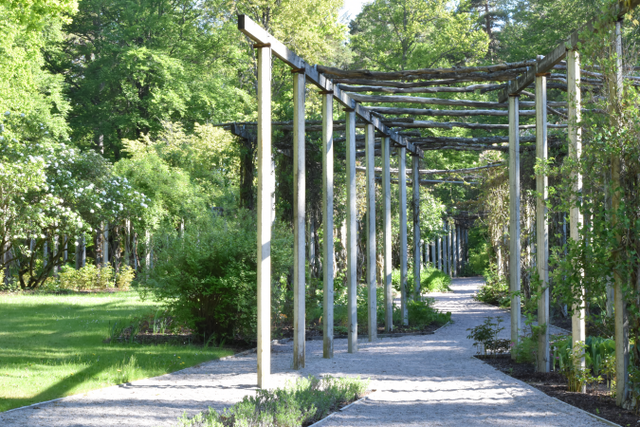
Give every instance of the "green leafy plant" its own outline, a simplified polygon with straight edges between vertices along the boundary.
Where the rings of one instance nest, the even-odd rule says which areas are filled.
[[[477,348],[477,354],[490,355],[494,355],[506,352],[508,351],[510,341],[508,340],[498,338],[499,333],[505,329],[504,327],[500,326],[503,320],[502,318],[498,317],[494,323],[493,321],[494,317],[487,317],[482,324],[466,330],[470,332],[466,339],[473,339],[474,341],[473,346]]]
[[[363,396],[367,389],[369,384],[368,380],[364,381],[359,378],[336,378],[330,377],[316,378],[312,376],[291,382],[285,387],[272,390],[256,390],[256,396],[247,396],[240,402],[220,412],[211,408],[207,411],[197,415],[190,419],[185,415],[180,419],[179,427],[218,427],[237,426],[254,427],[263,426],[286,427],[297,427],[303,425],[309,425],[323,418],[345,405]]]
[[[562,339],[552,341],[551,346],[551,351],[553,363],[553,369],[556,370],[567,379],[569,391],[577,392],[581,391],[586,384],[588,384],[602,381],[601,375],[593,375],[587,355],[589,351],[586,344],[580,343],[572,344],[570,336]],[[604,360],[602,366],[603,374],[606,369],[605,366],[611,355],[607,355]],[[585,366],[581,366],[581,359],[585,355]]]
[[[474,299],[485,303],[502,307],[509,307],[510,303],[509,286],[506,280],[506,277],[499,274],[496,264],[491,264],[489,268],[485,270],[484,274],[485,282],[474,297]]]
[[[243,337],[254,338],[257,319],[256,284],[256,225],[254,217],[246,212],[240,211],[233,217],[209,218],[188,228],[183,236],[168,236],[154,251],[157,255],[156,265],[138,288],[143,297],[149,296],[165,305],[178,320],[186,322],[201,336],[208,338],[213,334],[219,337],[236,338]],[[272,274],[276,282],[288,273],[287,264],[291,257],[291,234],[279,224],[273,229],[272,248]]]
[[[435,268],[429,266],[422,269],[420,274],[421,290],[422,293],[431,292],[450,292],[451,277],[445,273]],[[399,268],[392,271],[392,285],[396,292],[400,292],[400,286],[401,276]],[[414,278],[412,269],[409,269],[407,276],[407,295],[413,295],[414,291]]]

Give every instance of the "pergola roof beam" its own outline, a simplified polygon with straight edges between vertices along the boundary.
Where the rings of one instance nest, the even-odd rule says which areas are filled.
[[[351,98],[359,102],[376,103],[411,103],[437,105],[454,106],[459,106],[473,108],[507,108],[509,104],[486,101],[463,100],[436,98],[431,98],[407,96],[389,95],[370,95],[350,94]],[[549,102],[548,105],[552,107],[567,107],[565,100],[560,102]],[[522,107],[535,107],[535,102],[521,102]]]
[[[350,92],[373,92],[396,93],[461,93],[474,92],[480,90],[484,92],[495,90],[499,90],[503,88],[505,84],[479,84],[462,87],[451,87],[447,86],[443,87],[410,87],[404,88],[400,87],[376,86],[369,86],[363,85],[357,86],[340,84],[339,86],[342,90]]]
[[[473,116],[508,116],[507,110],[444,110],[424,109],[410,108],[388,107],[369,107],[370,111],[379,114],[408,115],[433,116],[456,116],[460,117]],[[520,111],[520,116],[535,116],[535,110],[524,110]],[[566,109],[559,109],[558,111],[566,115]]]
[[[238,15],[238,29],[243,32],[246,36],[258,43],[264,45],[269,44],[273,54],[295,70],[299,70],[304,71],[307,80],[314,84],[323,90],[332,92],[335,99],[348,108],[355,110],[356,114],[361,117],[366,121],[374,125],[375,129],[390,137],[396,145],[405,146],[412,153],[422,157],[421,150],[408,142],[405,137],[399,135],[394,131],[385,126],[378,117],[372,115],[369,109],[360,105],[330,80],[317,70],[317,66],[312,66],[308,64],[300,57],[290,50],[282,43],[245,15]]]
[[[504,63],[500,64],[470,67],[436,68],[427,68],[423,69],[388,72],[373,71],[361,69],[359,70],[344,70],[332,67],[319,66],[318,70],[324,74],[333,75],[339,77],[348,77],[378,79],[394,80],[400,80],[435,75],[478,73],[480,72],[485,73],[501,72],[525,68],[534,64],[535,60],[530,60],[513,63]]]
[[[578,30],[575,30],[566,40],[562,42],[552,51],[546,56],[536,61],[536,63],[527,67],[524,73],[515,79],[508,82],[506,88],[501,91],[499,97],[499,102],[506,102],[510,94],[511,95],[517,94],[522,90],[534,82],[536,74],[547,73],[556,65],[565,58],[567,49],[577,46],[580,39]],[[619,19],[624,17],[624,15],[640,4],[640,0],[620,0],[616,6],[615,14]],[[592,23],[588,23],[585,29],[593,31]]]

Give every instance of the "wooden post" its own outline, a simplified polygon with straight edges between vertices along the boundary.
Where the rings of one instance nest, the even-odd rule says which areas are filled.
[[[102,266],[105,267],[109,264],[109,224],[107,221],[105,224],[104,222],[103,239],[102,262]]]
[[[444,270],[445,274],[450,274],[450,270],[449,265],[450,265],[449,258],[449,240],[448,225],[445,219],[443,222],[444,235],[443,238],[443,262]]]
[[[519,97],[517,95],[509,97],[509,175],[510,197],[510,257],[509,261],[510,275],[511,309],[511,340],[513,345],[511,355],[514,360],[516,356],[515,348],[519,340],[519,333],[521,322],[521,317],[520,296],[515,294],[520,291],[520,177],[519,122]]]
[[[538,349],[537,372],[549,372],[550,368],[549,329],[550,322],[549,277],[548,263],[549,257],[549,244],[546,202],[548,198],[548,179],[546,174],[537,174],[536,179],[536,189],[537,193],[536,204],[536,238],[537,242],[536,257],[536,265],[540,282],[538,306],[538,325],[545,327],[538,337]],[[546,163],[548,158],[547,137],[547,79],[545,74],[536,75],[535,85],[536,95],[535,99],[536,105],[536,155],[538,163]]]
[[[582,147],[580,122],[581,118],[580,67],[579,51],[571,50],[567,53],[567,73],[568,89],[567,94],[569,106],[568,123],[569,149],[569,156],[575,162],[579,162]],[[569,237],[575,241],[580,241],[579,228],[584,221],[579,206],[580,200],[575,194],[582,192],[582,176],[576,172],[572,172],[573,190],[574,195],[570,209],[570,224]],[[574,346],[580,343],[584,344],[586,338],[585,325],[585,295],[584,290],[581,285],[579,291],[581,301],[573,305],[572,328],[572,342]],[[583,370],[586,365],[583,353],[579,363]],[[586,384],[581,391],[586,393]]]
[[[443,269],[443,239],[442,235],[437,237],[438,255],[438,264],[437,268],[441,271],[445,271]]]
[[[457,248],[457,228],[454,221],[451,226],[452,249],[452,277],[457,277],[458,266],[458,262],[457,255],[458,257]]]
[[[460,275],[464,264],[462,257],[462,243],[461,239],[462,235],[462,229],[458,226],[456,226],[456,239],[457,245],[456,245],[458,264],[458,270],[457,274]]]
[[[75,260],[75,268],[80,269],[84,267],[86,263],[86,246],[84,234],[77,237],[76,243]]]
[[[257,158],[258,180],[257,196],[258,200],[257,215],[257,359],[258,388],[268,388],[270,376],[270,359],[271,341],[270,337],[271,279],[271,263],[270,254],[272,214],[271,142],[271,58],[272,52],[270,46],[257,47],[258,55],[258,116],[257,129],[258,137]]]
[[[294,293],[294,332],[293,355],[293,369],[300,369],[305,367],[305,267],[306,263],[305,246],[305,156],[305,74],[296,72],[293,76],[293,100],[294,104],[293,133],[293,173],[294,199],[293,203],[294,247],[293,283]]]
[[[414,281],[414,296],[416,300],[420,300],[421,290],[420,273],[421,269],[420,242],[420,193],[419,156],[412,156],[413,160],[412,165],[412,173],[413,195],[412,205],[413,209],[413,253],[414,261],[413,265]]]
[[[357,230],[356,223],[357,215],[356,172],[355,166],[356,152],[356,122],[355,111],[348,109],[346,113],[346,161],[347,193],[347,275],[348,297],[348,321],[349,325],[348,334],[348,352],[351,353],[357,352],[358,348],[357,313]]]
[[[334,215],[333,198],[334,186],[333,177],[334,173],[333,134],[333,93],[322,93],[323,104],[322,108],[323,120],[323,217],[323,303],[323,358],[333,358],[334,292]]]
[[[436,242],[435,240],[430,243],[430,257],[431,263],[433,268],[437,268],[437,264],[436,257],[437,256],[436,251]]]
[[[628,371],[629,359],[629,325],[623,288],[624,279],[617,267],[613,269],[614,282],[614,315],[616,354],[616,402],[620,407],[627,401],[629,392],[628,385],[629,375]],[[621,189],[621,174],[622,166],[620,156],[614,152],[611,158],[611,224],[617,244],[621,246],[623,232],[620,228],[620,220],[618,216],[618,211],[622,202]],[[613,48],[616,62],[615,73],[610,80],[609,101],[612,108],[619,108],[623,94],[621,21],[617,21],[615,25],[613,37]],[[614,264],[624,262],[619,254],[613,253]],[[614,126],[618,125],[616,115],[612,113],[611,118]]]
[[[398,165],[399,171],[398,175],[399,185],[399,207],[400,249],[401,303],[402,320],[404,326],[408,325],[407,289],[407,223],[406,200],[406,148],[401,146],[398,150]]]
[[[392,246],[391,223],[391,202],[390,159],[390,138],[384,137],[382,141],[383,173],[383,178],[382,182],[383,186],[384,218],[384,224],[383,228],[384,238],[384,281],[385,303],[385,331],[390,332],[393,328],[393,305],[392,282]]]
[[[367,262],[366,275],[366,279],[368,290],[368,320],[369,342],[375,341],[377,334],[376,279],[377,266],[376,259],[376,228],[375,205],[375,132],[373,124],[367,123],[365,127],[365,138],[366,144],[365,148],[366,178],[366,227],[367,233],[366,258]]]

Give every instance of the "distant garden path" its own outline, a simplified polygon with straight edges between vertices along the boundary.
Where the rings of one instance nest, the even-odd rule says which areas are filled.
[[[473,301],[472,294],[482,282],[478,279],[454,279],[452,286],[454,293],[435,295],[440,309],[452,312],[454,323],[439,330],[433,335],[383,339],[373,344],[361,340],[358,354],[346,354],[346,339],[335,339],[335,359],[322,359],[322,341],[307,341],[307,367],[299,372],[291,370],[291,343],[274,346],[272,365],[276,385],[283,385],[286,380],[301,375],[345,375],[371,378],[371,388],[378,390],[366,399],[323,422],[322,426],[469,426],[503,425],[508,426],[602,426],[606,425],[568,405],[557,401],[473,358],[472,342],[466,339],[467,329],[480,323],[487,316],[505,316],[505,338],[509,336],[507,312]],[[219,361],[215,361],[164,376],[100,390],[48,403],[0,414],[0,425],[8,427],[61,426],[171,426],[184,411],[194,415],[210,406],[221,409],[234,403],[253,391],[256,380],[255,353]]]

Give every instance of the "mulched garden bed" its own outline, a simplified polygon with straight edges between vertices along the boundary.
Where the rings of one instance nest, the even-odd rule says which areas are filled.
[[[475,356],[479,359],[508,375],[527,383],[548,395],[576,407],[622,426],[636,426],[640,424],[640,417],[625,409],[618,407],[605,386],[601,384],[587,387],[587,393],[567,392],[567,380],[557,372],[543,373],[535,372],[534,365],[517,363],[512,360],[510,355],[499,355],[497,356]]]

